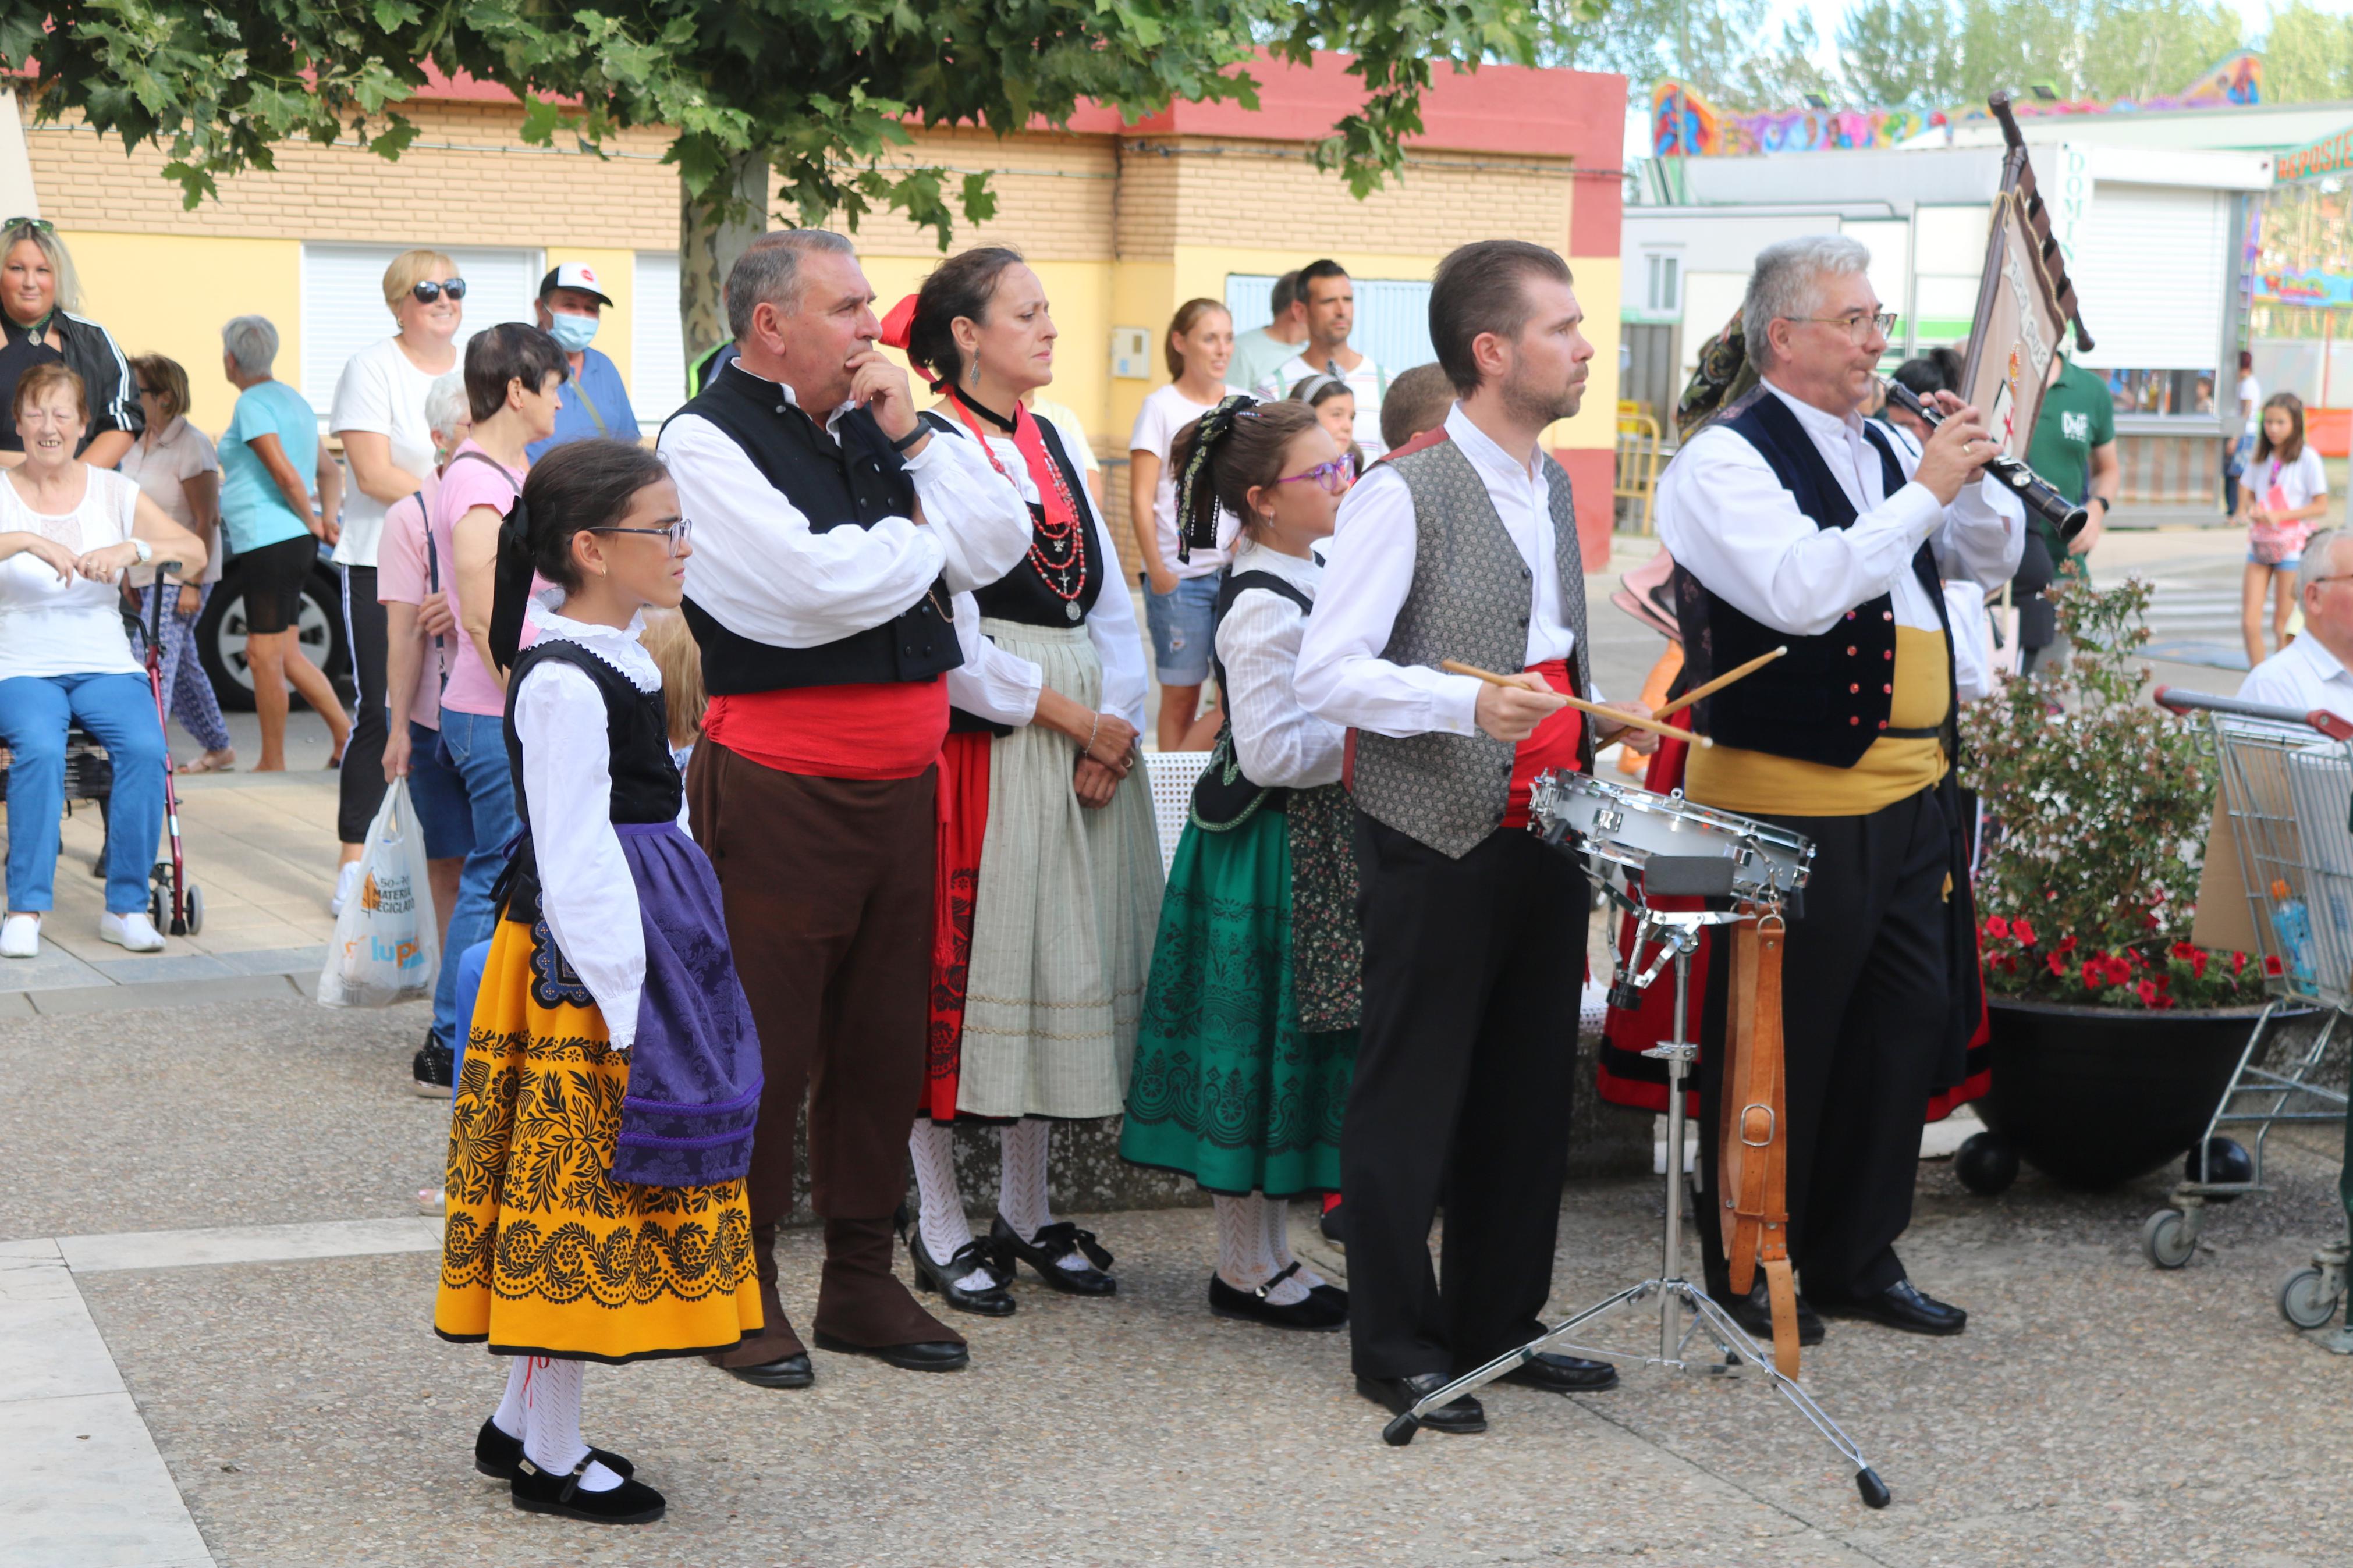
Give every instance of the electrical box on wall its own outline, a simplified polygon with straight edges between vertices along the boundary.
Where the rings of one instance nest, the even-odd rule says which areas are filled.
[[[1149,354],[1149,333],[1146,329],[1136,327],[1113,327],[1111,333],[1112,375],[1117,379],[1150,379],[1152,374]]]

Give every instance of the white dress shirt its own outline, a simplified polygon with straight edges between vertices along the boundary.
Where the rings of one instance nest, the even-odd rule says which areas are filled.
[[[606,702],[595,680],[574,666],[549,660],[529,668],[513,694],[514,721],[522,749],[522,784],[541,890],[541,910],[557,946],[598,1004],[614,1050],[633,1046],[646,963],[638,896],[611,817],[610,744]],[[540,641],[573,641],[628,679],[641,693],[661,689],[660,670],[640,643],[642,615],[626,629],[577,622],[560,614],[561,590],[549,590],[526,609]]]
[[[1659,482],[1656,528],[1662,545],[1707,588],[1755,621],[1793,636],[1823,634],[1851,609],[1883,594],[1892,595],[1894,624],[1922,630],[1941,630],[1935,599],[1910,568],[1921,543],[1931,542],[1941,576],[1993,587],[2015,574],[2023,543],[2023,505],[1989,476],[1963,488],[1949,508],[1916,481],[1887,494],[1879,450],[1866,439],[1860,416],[1832,415],[1789,396],[1767,381],[1765,395],[1780,397],[1812,440],[1858,515],[1847,530],[1821,528],[1803,513],[1756,447],[1731,429],[1713,425],[1684,444]],[[1891,442],[1899,469],[1909,479],[1920,459],[1908,442]]]
[[[1305,710],[1336,724],[1397,738],[1430,732],[1473,734],[1480,681],[1423,666],[1400,665],[1381,658],[1413,581],[1418,547],[1412,499],[1403,478],[1384,463],[1369,469],[1345,497],[1326,553],[1325,587],[1301,646],[1295,689]],[[1449,437],[1476,469],[1513,543],[1532,572],[1534,591],[1524,667],[1571,657],[1577,633],[1566,623],[1559,590],[1547,469],[1540,455],[1525,466],[1509,455],[1467,417],[1457,403],[1444,421]]]
[[[2353,721],[2353,673],[2307,629],[2288,646],[2258,665],[2243,681],[2236,696],[2242,700],[2292,709],[2303,713],[2324,710]]]
[[[1082,486],[1072,496],[1088,531],[1088,571],[1102,586],[1084,625],[1103,672],[1100,708],[1143,731],[1150,685],[1134,605],[1099,512]],[[1021,726],[1032,721],[1043,676],[1037,663],[1002,651],[980,631],[981,613],[970,592],[954,596],[955,622],[965,664],[946,676],[950,704],[1000,724]],[[991,483],[1018,494],[1029,521],[1028,507],[1039,502],[1038,488],[1012,436],[990,431],[987,445],[1003,469],[987,468]],[[969,432],[954,427],[944,437],[971,450]],[[1026,561],[1011,569],[1026,570]]]
[[[1238,760],[1245,776],[1260,786],[1307,788],[1337,782],[1341,775],[1346,732],[1343,727],[1308,712],[1300,703],[1294,684],[1302,637],[1312,617],[1280,593],[1250,590],[1238,595],[1216,632],[1216,649],[1228,683],[1225,692]],[[1317,603],[1324,569],[1313,560],[1291,556],[1243,538],[1237,541],[1229,571],[1236,575],[1258,570],[1279,577]]]
[[[760,473],[749,456],[718,427],[696,414],[671,418],[658,443],[694,529],[693,552],[687,564],[686,592],[702,609],[732,632],[764,644],[794,648],[823,646],[885,623],[916,605],[943,574],[952,593],[996,582],[1020,561],[1029,543],[1031,516],[971,444],[933,438],[906,461],[924,521],[889,517],[868,528],[842,525],[822,532]],[[784,405],[795,401],[791,388],[754,376]],[[847,404],[827,416],[827,432],[850,409]],[[751,376],[738,361],[721,373]]]

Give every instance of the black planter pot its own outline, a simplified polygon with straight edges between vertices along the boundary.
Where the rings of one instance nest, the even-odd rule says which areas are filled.
[[[2260,1006],[2155,1012],[2069,1005],[1989,996],[1991,1061],[1991,1091],[1976,1108],[1992,1131],[2049,1176],[2068,1186],[2100,1189],[2129,1181],[2184,1154],[2201,1137],[2262,1011]]]

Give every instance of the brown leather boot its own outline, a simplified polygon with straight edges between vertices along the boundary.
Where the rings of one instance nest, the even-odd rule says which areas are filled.
[[[893,1273],[893,1232],[889,1217],[868,1219],[828,1218],[825,1223],[826,1255],[812,1339],[817,1347],[839,1353],[871,1355],[908,1371],[955,1371],[969,1363],[966,1342],[924,1310]]]

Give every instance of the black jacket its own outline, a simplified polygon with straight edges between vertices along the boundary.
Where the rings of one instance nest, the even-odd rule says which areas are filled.
[[[66,364],[82,378],[90,416],[82,442],[83,448],[100,434],[119,430],[136,436],[144,433],[144,417],[137,395],[136,383],[124,354],[103,326],[61,310],[53,312],[50,327]],[[16,381],[22,368],[0,384],[0,409],[13,404]],[[22,329],[15,329],[11,335],[22,339]]]

